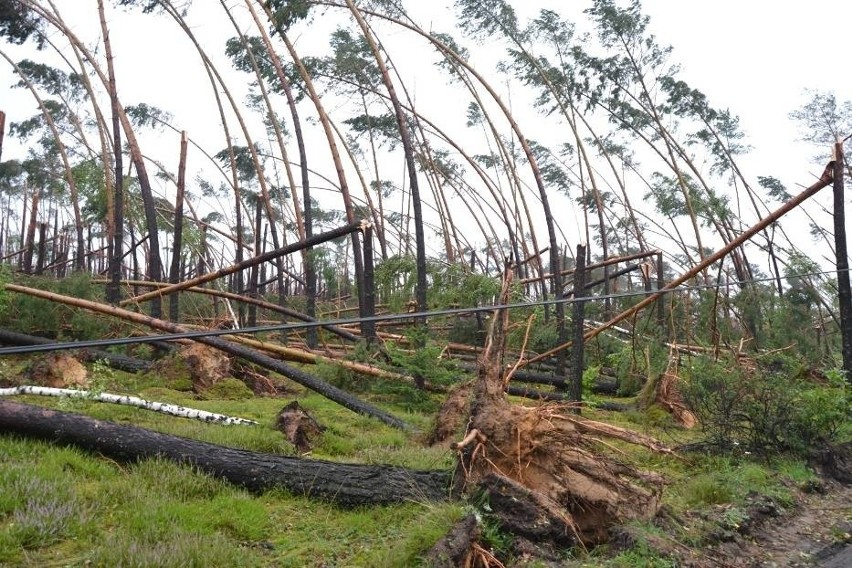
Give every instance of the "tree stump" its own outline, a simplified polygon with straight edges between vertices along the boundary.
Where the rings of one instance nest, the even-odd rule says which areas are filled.
[[[292,401],[280,410],[276,420],[275,425],[295,447],[300,454],[306,454],[312,450],[312,441],[326,429],[321,425],[299,405],[298,401]]]

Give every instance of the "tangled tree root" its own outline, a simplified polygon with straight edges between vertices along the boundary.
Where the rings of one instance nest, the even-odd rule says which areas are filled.
[[[491,509],[504,529],[532,540],[549,541],[561,546],[573,544],[591,545],[606,541],[611,526],[633,519],[651,517],[658,511],[663,481],[659,475],[641,471],[604,453],[619,454],[607,438],[640,445],[657,452],[671,452],[664,445],[646,436],[627,430],[575,416],[568,405],[552,403],[533,408],[510,404],[503,393],[508,377],[503,359],[508,321],[507,311],[501,310],[495,318],[479,364],[467,437],[453,446],[459,451],[457,478],[463,480],[466,491],[485,490]],[[508,293],[509,277],[504,279],[504,294]]]

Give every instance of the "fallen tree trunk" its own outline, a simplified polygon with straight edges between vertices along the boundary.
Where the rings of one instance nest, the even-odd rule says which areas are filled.
[[[0,396],[30,395],[78,398],[101,402],[130,406],[170,415],[225,425],[257,425],[255,421],[162,402],[150,401],[133,396],[83,390],[45,387],[41,386],[24,385],[10,388],[0,388]]]
[[[324,364],[335,365],[352,372],[377,378],[396,381],[406,384],[415,385],[413,377],[379,368],[371,365],[334,357],[322,355],[300,348],[293,348],[274,343],[247,338],[239,335],[226,336],[230,341],[244,345],[260,351],[265,351],[281,357],[286,360],[307,364]],[[439,385],[426,384],[423,389],[432,392],[446,392],[447,389]]]
[[[349,393],[307,373],[289,366],[271,357],[244,346],[235,344],[216,337],[198,337],[194,340],[251,362],[280,374],[355,412],[373,417],[391,426],[405,430],[412,430],[409,425],[387,412],[354,396]],[[117,307],[12,284],[6,284],[5,290],[41,298],[86,309],[95,312],[109,315],[175,334],[185,333],[187,329],[167,321],[130,311]]]
[[[197,468],[201,471],[226,480],[253,492],[282,488],[294,494],[331,501],[342,506],[377,505],[401,502],[433,502],[449,498],[450,472],[412,470],[382,465],[346,464],[274,455],[235,449],[81,416],[14,402],[0,401],[0,431],[76,446],[124,462],[160,457]]]
[[[213,296],[254,305],[260,308],[289,316],[304,322],[317,323],[317,319],[306,315],[296,310],[247,296],[214,289],[197,286],[193,286],[184,291]],[[357,334],[334,325],[324,323],[321,327],[347,341],[357,342],[360,338]],[[154,288],[161,289],[171,285],[166,283],[137,280],[124,280],[120,282],[125,285]],[[100,283],[107,282],[103,280],[94,280],[93,282]]]
[[[152,364],[148,361],[100,350],[80,349],[77,354],[79,359],[89,362],[104,360],[109,367],[127,372],[134,373],[141,371],[147,371]],[[55,343],[46,338],[0,329],[0,344],[15,346],[39,345]]]

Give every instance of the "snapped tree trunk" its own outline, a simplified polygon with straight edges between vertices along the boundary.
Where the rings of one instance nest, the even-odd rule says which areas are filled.
[[[110,98],[112,118],[112,140],[114,159],[114,194],[112,200],[112,210],[108,210],[106,214],[112,217],[113,235],[110,249],[112,253],[108,261],[108,270],[110,283],[106,291],[106,298],[109,303],[116,304],[120,301],[121,293],[120,284],[122,269],[124,241],[124,189],[122,141],[120,114],[121,110],[117,92],[111,47],[104,9],[103,1],[99,1],[98,6],[104,43],[107,57],[108,87]]]
[[[183,229],[183,214],[185,190],[185,176],[187,151],[188,139],[184,130],[181,134],[177,184],[177,190],[174,217],[174,225],[172,255],[169,277],[169,283],[176,284],[180,281],[181,253]],[[175,294],[169,297],[169,318],[174,322],[179,322],[179,294]]]
[[[343,506],[377,505],[400,502],[428,502],[444,500],[449,496],[450,472],[412,470],[382,465],[343,464],[319,460],[302,459],[235,449],[76,415],[8,401],[0,401],[0,431],[76,446],[124,462],[160,457],[191,466],[254,492],[282,488],[292,493],[330,501]]]
[[[5,131],[5,120],[6,116],[4,111],[0,110],[0,158],[2,158],[2,150]]]
[[[841,326],[843,368],[848,382],[852,382],[852,292],[850,288],[850,282],[845,223],[844,166],[844,158],[842,142],[838,141],[834,147],[833,178],[834,202],[834,227],[837,277]]]

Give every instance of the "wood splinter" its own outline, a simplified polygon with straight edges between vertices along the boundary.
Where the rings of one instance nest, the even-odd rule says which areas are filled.
[[[461,441],[452,443],[450,447],[454,450],[459,451],[470,445],[475,440],[479,444],[484,444],[488,438],[475,428],[470,430],[466,436]]]

